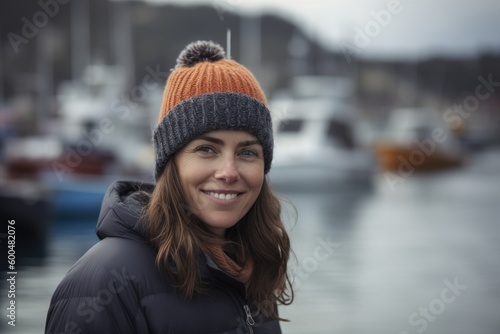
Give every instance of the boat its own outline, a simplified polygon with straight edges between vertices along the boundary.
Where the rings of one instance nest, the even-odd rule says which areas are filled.
[[[464,161],[459,142],[451,130],[444,121],[439,112],[431,109],[421,108],[401,108],[393,110],[390,114],[384,136],[375,142],[374,149],[378,158],[381,171],[405,173],[422,172],[429,172],[459,167]]]
[[[274,156],[269,178],[273,186],[279,190],[325,190],[330,191],[338,189],[345,190],[349,188],[371,186],[372,177],[376,170],[376,161],[370,149],[361,146],[357,137],[355,110],[353,106],[341,99],[324,96],[310,96],[272,102],[271,106],[275,128],[275,143]]]
[[[57,97],[59,104],[59,118],[55,127],[61,130],[57,133],[60,153],[44,164],[39,174],[40,179],[54,191],[53,206],[56,220],[72,221],[91,220],[97,219],[102,200],[109,185],[116,180],[121,179],[147,180],[152,179],[152,169],[154,158],[149,140],[149,117],[142,117],[142,107],[137,104],[134,110],[127,105],[128,100],[124,96],[126,88],[123,82],[124,74],[119,67],[100,64],[96,64],[85,67],[82,78],[66,82],[59,87]]]
[[[50,226],[49,222],[88,220],[95,224],[105,192],[110,184],[117,179],[152,179],[154,155],[150,142],[149,117],[142,112],[145,87],[133,86],[133,61],[129,41],[128,19],[121,15],[122,19],[112,27],[124,35],[116,45],[117,64],[108,64],[97,57],[88,65],[90,40],[78,39],[72,46],[72,78],[56,87],[41,90],[44,95],[38,101],[52,101],[45,104],[56,106],[51,113],[52,117],[47,117],[49,111],[44,105],[35,109],[35,128],[18,136],[11,116],[7,117],[5,112],[0,113],[0,155],[1,181],[9,182],[9,187],[0,184],[2,213],[7,212],[9,217],[19,217],[19,221],[30,221],[37,222],[32,231],[33,235],[45,235],[37,228]],[[77,19],[72,29],[81,31],[88,30],[88,18]],[[53,84],[49,74],[40,82]],[[5,131],[5,125],[13,124],[9,131]],[[56,91],[54,96],[47,94],[52,90]],[[82,36],[91,37],[86,31]]]

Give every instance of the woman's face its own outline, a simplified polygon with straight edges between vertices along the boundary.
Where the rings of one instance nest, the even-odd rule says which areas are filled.
[[[202,221],[216,234],[223,237],[226,229],[235,225],[249,210],[259,195],[264,179],[264,169],[263,148],[255,136],[244,131],[219,130],[206,133],[190,142],[175,155],[175,161],[186,201],[195,215]]]

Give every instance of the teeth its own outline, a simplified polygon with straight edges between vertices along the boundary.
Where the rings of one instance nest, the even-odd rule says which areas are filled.
[[[209,195],[218,199],[224,200],[228,200],[233,199],[237,197],[237,193],[227,194],[212,192],[208,192],[208,196]]]

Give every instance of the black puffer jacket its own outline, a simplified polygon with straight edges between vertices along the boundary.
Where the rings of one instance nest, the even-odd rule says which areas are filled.
[[[137,189],[152,191],[153,185],[119,181],[110,187],[103,203],[97,227],[97,235],[101,240],[84,255],[69,271],[57,288],[52,298],[46,321],[46,333],[185,333],[193,334],[198,333],[281,333],[278,321],[260,317],[248,318],[245,311],[247,306],[254,311],[255,305],[246,299],[244,284],[225,273],[207,256],[201,256],[200,261],[202,277],[210,285],[207,293],[187,300],[175,291],[166,277],[158,272],[155,266],[155,253],[145,240],[138,223],[140,208]],[[256,323],[251,326],[247,323],[252,320]]]

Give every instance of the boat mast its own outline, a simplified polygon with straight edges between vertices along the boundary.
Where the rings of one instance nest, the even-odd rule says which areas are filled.
[[[110,1],[111,11],[111,17],[110,38],[111,52],[115,54],[111,61],[120,67],[120,70],[124,72],[126,81],[125,85],[125,89],[132,87],[135,83],[135,64],[133,48],[131,23],[130,14],[130,6],[128,1]]]
[[[42,32],[37,40],[36,49],[36,97],[34,130],[36,134],[41,134],[46,132],[46,122],[48,118],[49,111],[52,106],[51,102],[54,96],[53,85],[53,31],[50,25]]]
[[[261,60],[261,17],[257,14],[252,16],[240,15],[240,53],[241,63],[248,67],[258,78],[262,76],[261,67],[262,67]]]
[[[83,71],[88,64],[91,58],[90,51],[90,38],[89,15],[89,0],[73,0],[71,3],[71,67],[72,79],[76,80],[82,77]]]

